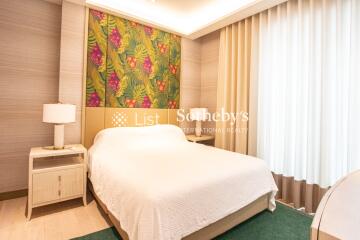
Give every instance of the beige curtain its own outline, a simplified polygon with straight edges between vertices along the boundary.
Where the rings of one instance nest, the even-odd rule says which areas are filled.
[[[300,208],[304,207],[306,212],[312,213],[316,212],[316,210],[322,198],[326,192],[330,188],[322,188],[316,184],[308,184],[305,180],[299,181],[294,179],[294,177],[289,177],[272,173],[279,190],[276,196],[276,198],[284,202],[293,204],[294,208]]]
[[[249,152],[248,141],[253,141],[253,138],[256,137],[256,127],[251,122],[256,121],[256,111],[251,107],[255,104],[249,104],[249,99],[255,97],[250,93],[255,92],[250,84],[254,82],[256,87],[257,69],[252,66],[257,66],[257,52],[258,16],[254,16],[226,27],[221,30],[220,37],[219,64],[217,94],[217,113],[225,112],[232,114],[238,114],[235,122],[231,120],[216,121],[216,131],[215,146],[221,148],[246,154]],[[244,114],[247,114],[249,120],[247,122]],[[249,111],[254,113],[254,117],[250,116]],[[251,152],[255,153],[253,149]]]
[[[222,109],[229,113],[244,112],[248,113],[249,120],[246,122],[238,119],[233,125],[231,121],[218,121],[216,124],[216,131],[215,146],[224,149],[250,155],[257,156],[257,132],[258,90],[259,56],[264,57],[261,51],[261,47],[259,41],[263,34],[260,29],[260,17],[268,12],[266,11],[261,14],[256,15],[226,27],[221,30],[220,38],[219,61],[217,96],[217,112],[220,113]],[[314,184],[307,184],[305,180],[301,181],[295,180],[294,177],[289,177],[281,175],[273,174],[274,178],[279,190],[277,198],[287,203],[291,203],[296,208],[304,207],[307,212],[315,212],[318,205],[322,197],[326,192],[328,188],[322,188],[318,185]]]

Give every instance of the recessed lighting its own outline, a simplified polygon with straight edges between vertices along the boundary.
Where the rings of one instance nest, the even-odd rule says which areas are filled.
[[[127,1],[115,0],[86,0],[87,5],[90,7],[95,7],[99,6],[105,9],[109,9],[116,12],[125,17],[138,20],[142,23],[146,23],[150,25],[159,27],[160,29],[170,31],[177,34],[185,36],[190,36],[191,34],[207,28],[212,24],[225,18],[230,14],[234,15],[239,10],[256,2],[266,2],[269,0],[199,0],[193,0],[194,2],[199,1],[199,4],[192,3],[191,0],[182,1],[172,0],[131,0]],[[273,0],[268,2],[279,1],[287,1],[285,0]]]

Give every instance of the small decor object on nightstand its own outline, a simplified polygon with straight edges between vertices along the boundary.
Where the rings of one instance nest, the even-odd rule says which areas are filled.
[[[76,198],[83,198],[83,204],[86,205],[87,157],[87,150],[80,144],[76,144],[74,145],[67,145],[65,149],[57,150],[48,149],[41,147],[31,148],[29,158],[28,201],[28,209],[27,218],[30,220],[33,208]]]
[[[59,149],[63,149],[64,147],[64,124],[69,123],[75,122],[76,114],[76,106],[71,104],[63,104],[60,103],[56,104],[44,104],[43,107],[43,122],[48,123],[55,123],[54,134],[54,146],[52,147],[54,150]]]
[[[203,135],[199,137],[195,135],[186,135],[187,140],[195,143],[200,142],[208,141],[216,139],[214,138],[216,137],[209,135]]]
[[[201,132],[202,130],[201,125],[201,121],[203,121],[207,120],[208,110],[207,108],[191,108],[190,111],[190,119],[192,120],[196,120],[195,136],[200,137],[201,137]]]

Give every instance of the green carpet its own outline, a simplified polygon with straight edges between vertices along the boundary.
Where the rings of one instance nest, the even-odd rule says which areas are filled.
[[[265,211],[240,224],[227,232],[217,237],[216,240],[305,240],[309,239],[310,233],[310,226],[312,221],[312,217],[297,211],[284,205],[277,203],[277,207],[274,213],[267,211]],[[110,228],[74,239],[81,240],[120,240],[120,237],[114,228]]]

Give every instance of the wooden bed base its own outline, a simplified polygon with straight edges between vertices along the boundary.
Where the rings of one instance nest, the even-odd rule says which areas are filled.
[[[183,238],[183,240],[208,240],[214,238],[219,235],[227,231],[255,215],[267,209],[268,208],[269,194],[265,194],[250,204],[220,220],[216,222],[211,224],[206,227],[195,232]],[[94,191],[90,180],[88,185],[90,190],[94,197],[97,202],[108,216],[115,227],[119,233],[123,240],[129,240],[127,233],[121,228],[120,221],[108,210],[106,206],[98,197]]]

